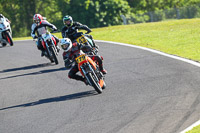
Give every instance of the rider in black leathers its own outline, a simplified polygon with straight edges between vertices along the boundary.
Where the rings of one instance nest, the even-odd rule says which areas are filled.
[[[95,47],[98,48],[98,47],[94,42],[93,37],[90,35],[87,34],[91,32],[91,30],[92,29],[88,28],[88,26],[80,24],[82,23],[77,22],[73,22],[73,20],[71,16],[68,15],[63,18],[63,22],[65,26],[62,29],[62,37],[65,38],[70,38],[73,43],[77,37],[78,29],[82,29],[87,31],[88,32],[84,35],[86,36],[92,40]]]

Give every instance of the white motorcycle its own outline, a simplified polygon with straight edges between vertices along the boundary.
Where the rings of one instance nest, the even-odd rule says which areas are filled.
[[[8,22],[7,21],[5,17],[1,18],[0,19],[0,44],[1,42],[2,46],[6,46],[8,42],[10,45],[11,46],[13,46],[12,33],[11,26],[10,28],[10,23]]]
[[[57,44],[55,39],[50,32],[46,32],[48,33],[45,33],[41,35],[42,39],[42,45],[45,50],[45,55],[51,62],[55,62],[55,64],[58,64],[58,58],[57,60],[58,52],[58,51],[56,47],[58,44]]]

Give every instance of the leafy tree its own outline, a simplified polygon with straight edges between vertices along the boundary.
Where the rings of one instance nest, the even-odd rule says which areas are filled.
[[[62,18],[66,15],[71,15],[75,21],[78,21],[82,23],[87,25],[92,28],[95,27],[101,27],[105,26],[122,24],[122,20],[120,15],[130,16],[130,15],[134,16],[134,14],[141,14],[146,13],[152,11],[156,11],[161,9],[165,9],[177,7],[179,8],[185,6],[194,5],[198,5],[200,2],[200,0],[97,0],[39,0],[0,0],[0,12],[10,20],[11,20],[11,25],[13,32],[13,37],[17,37],[30,35],[33,15],[36,13],[38,13],[46,17],[48,21],[56,25],[60,29],[63,25]],[[141,21],[145,21],[150,18],[146,17],[143,20],[142,17],[137,20]],[[185,13],[189,13],[191,11],[185,10]],[[191,17],[199,16],[197,12],[196,15]]]

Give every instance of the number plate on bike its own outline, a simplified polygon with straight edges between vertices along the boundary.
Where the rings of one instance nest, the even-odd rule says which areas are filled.
[[[79,57],[75,58],[76,62],[79,63],[86,60],[86,59],[85,55],[80,55]]]
[[[79,43],[86,43],[87,41],[83,35],[79,37],[75,40]]]

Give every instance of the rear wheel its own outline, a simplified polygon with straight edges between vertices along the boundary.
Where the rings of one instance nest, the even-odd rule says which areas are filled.
[[[94,75],[91,73],[89,73],[86,75],[88,79],[94,88],[99,94],[102,93],[102,89],[99,84],[99,83],[94,80]]]

